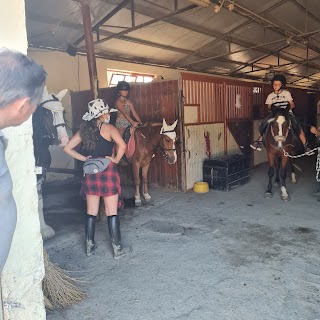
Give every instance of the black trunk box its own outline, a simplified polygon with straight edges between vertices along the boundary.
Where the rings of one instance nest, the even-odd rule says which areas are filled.
[[[208,183],[210,188],[220,190],[229,191],[234,188],[244,184],[248,182],[250,178],[249,175],[250,162],[250,158],[242,155],[236,154],[237,155],[226,156],[218,158],[204,160],[203,167],[203,181]]]

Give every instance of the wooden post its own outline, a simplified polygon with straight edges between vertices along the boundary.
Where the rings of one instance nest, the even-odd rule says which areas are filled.
[[[89,0],[82,0],[81,4],[83,19],[85,42],[87,57],[89,73],[91,91],[94,99],[98,98],[98,83],[96,63],[95,56],[93,39],[92,28],[90,13],[90,9]]]

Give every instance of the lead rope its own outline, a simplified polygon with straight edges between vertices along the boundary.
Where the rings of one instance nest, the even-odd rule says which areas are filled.
[[[316,165],[316,181],[319,182],[320,182],[319,174],[320,172],[320,147],[318,147],[318,151]]]
[[[302,154],[295,156],[290,155],[289,153],[284,150],[283,149],[284,154],[286,157],[295,158],[299,158],[307,155],[309,156],[314,155],[316,150],[317,150],[318,153],[317,153],[316,170],[316,181],[319,182],[320,182],[320,176],[319,178],[320,172],[320,147],[316,147],[318,148],[315,148]]]

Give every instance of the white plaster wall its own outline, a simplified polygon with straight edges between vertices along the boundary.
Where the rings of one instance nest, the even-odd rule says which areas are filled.
[[[9,256],[3,272],[1,281],[2,297],[4,309],[3,316],[5,320],[13,319],[22,320],[38,320],[46,318],[41,283],[44,273],[42,242],[38,214],[38,206],[36,186],[36,177],[34,171],[34,163],[31,119],[21,126],[4,130],[5,134],[9,140],[9,144],[6,155],[14,186],[14,196],[17,204],[18,220]],[[13,0],[9,1],[0,1],[0,47],[5,47],[27,53],[27,42],[25,20],[25,7],[24,0]]]
[[[90,90],[89,74],[87,60],[87,56],[79,55],[73,57],[63,52],[29,48],[28,55],[45,67],[48,74],[47,85],[49,93],[56,92],[66,88],[73,91]],[[115,61],[97,58],[96,61],[99,84],[100,89],[108,86],[107,77],[107,69],[111,69],[151,74],[157,77],[163,76],[166,80],[179,77],[179,71],[172,69]],[[61,168],[74,169],[74,160],[65,154],[60,147],[50,147],[52,159],[51,168]],[[70,95],[68,94],[61,100],[66,111],[65,117],[68,128],[72,128],[72,116]],[[65,174],[50,173],[47,177],[48,180],[54,180],[67,178],[71,175]],[[68,133],[71,137],[72,133],[70,129]]]

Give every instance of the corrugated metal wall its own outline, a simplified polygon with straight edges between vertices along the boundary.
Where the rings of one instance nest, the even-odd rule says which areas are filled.
[[[186,189],[191,189],[196,181],[202,181],[203,174],[202,173],[203,160],[206,159],[206,146],[204,136],[204,132],[208,132],[210,139],[210,149],[212,157],[218,157],[224,154],[224,123],[217,123],[215,124],[191,125],[185,126],[185,138],[186,160]]]
[[[224,117],[223,106],[223,84],[216,82],[204,82],[200,80],[183,80],[183,91],[185,99],[185,104],[200,104],[200,122],[204,123],[223,122]]]

